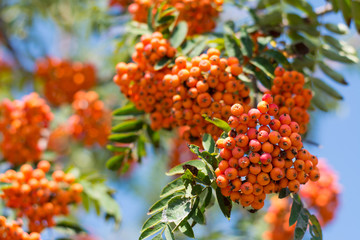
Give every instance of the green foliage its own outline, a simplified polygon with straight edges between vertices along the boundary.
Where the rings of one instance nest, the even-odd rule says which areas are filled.
[[[82,176],[80,176],[78,181],[83,187],[82,200],[83,198],[83,205],[86,211],[90,211],[90,207],[95,207],[96,212],[99,216],[102,212],[106,214],[105,215],[106,219],[114,219],[115,223],[120,223],[122,217],[119,206],[113,196],[114,191],[108,187],[104,183],[104,179],[100,177],[96,174],[89,174]]]
[[[310,233],[312,237],[312,239],[322,239],[322,231],[319,223],[315,215],[310,214],[310,212],[304,207],[302,202],[298,194],[296,194],[292,196],[293,198],[293,202],[291,207],[291,211],[289,221],[289,225],[291,226],[295,224],[296,222],[295,230],[295,234],[294,239],[299,240],[303,239],[309,225],[309,227]]]

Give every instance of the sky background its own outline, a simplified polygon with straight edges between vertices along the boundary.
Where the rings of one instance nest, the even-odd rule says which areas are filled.
[[[346,66],[329,61],[330,66],[343,74],[350,86],[344,86],[328,81],[332,86],[336,87],[344,97],[336,111],[329,113],[317,112],[313,114],[313,122],[312,129],[307,138],[320,144],[321,148],[311,145],[306,146],[312,154],[322,158],[326,158],[328,162],[339,175],[339,180],[342,187],[340,205],[336,217],[333,222],[323,229],[325,240],[352,239],[359,234],[356,226],[360,212],[358,201],[360,196],[357,183],[360,166],[360,118],[360,64]],[[92,233],[100,239],[112,240],[119,239],[133,240],[138,238],[142,224],[147,217],[146,212],[153,202],[157,200],[161,189],[171,178],[165,176],[166,168],[163,164],[165,160],[155,156],[151,149],[147,149],[149,154],[144,160],[142,164],[137,167],[131,176],[109,181],[109,185],[118,190],[115,196],[122,210],[123,220],[119,229],[115,229],[114,224],[105,221],[94,213],[87,214],[80,210],[79,218],[81,223]],[[40,47],[35,46],[31,49],[41,55],[44,48],[49,54],[61,56],[71,55],[72,52],[59,51],[57,43],[59,33],[52,23],[40,21],[35,31],[45,38],[45,45]],[[235,208],[233,212],[233,219],[229,222],[220,214],[217,205],[210,212],[210,216],[207,227],[197,228],[200,234],[210,230],[219,230],[231,234],[236,221],[240,216]],[[78,51],[83,51],[89,46],[100,49],[108,47],[114,33],[109,33],[102,36],[94,36],[89,42],[75,46]],[[242,16],[227,6],[222,14],[223,20],[233,19],[237,22],[241,22]],[[343,39],[359,49],[360,39],[352,26],[350,34]],[[344,22],[339,13],[324,16],[324,20],[330,21],[334,23]],[[53,238],[54,234],[52,230],[44,232],[43,236],[45,240]],[[325,3],[319,0],[311,2],[315,7]],[[89,59],[96,57],[101,59],[101,56],[94,56],[89,53]],[[317,76],[326,78],[320,73],[316,73]],[[20,40],[17,45],[21,47]]]

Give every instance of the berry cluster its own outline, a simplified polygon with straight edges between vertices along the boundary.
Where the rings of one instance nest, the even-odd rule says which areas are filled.
[[[114,78],[114,82],[117,84],[124,95],[135,104],[138,109],[150,114],[152,129],[171,128],[173,121],[171,116],[172,96],[175,94],[173,89],[163,83],[163,77],[168,73],[170,73],[170,69],[166,67],[158,70],[154,69],[156,63],[163,57],[173,58],[175,56],[176,50],[170,46],[169,40],[164,39],[161,33],[156,32],[151,35],[143,35],[140,42],[134,46],[136,50],[132,56],[134,63],[118,63],[116,67],[117,74]]]
[[[269,230],[264,233],[264,239],[275,240],[289,240],[293,239],[295,228],[295,224],[289,227],[290,209],[290,204],[288,199],[284,198],[285,199],[280,199],[275,196],[271,200],[271,204],[267,211],[265,216],[265,220],[269,225]]]
[[[240,202],[242,206],[246,207],[251,205],[253,209],[259,209],[263,207],[266,194],[275,193],[279,192],[283,188],[288,187],[290,191],[295,193],[300,190],[300,184],[305,184],[308,180],[315,181],[319,179],[319,171],[317,167],[318,159],[303,148],[301,137],[299,133],[299,126],[296,122],[292,121],[288,114],[283,114],[277,117],[279,109],[277,105],[273,103],[273,97],[269,94],[265,94],[257,107],[246,112],[241,104],[234,104],[231,108],[231,115],[228,122],[232,129],[229,133],[228,138],[217,140],[217,147],[221,149],[220,156],[223,159],[216,170],[217,179],[216,181],[224,196],[229,196],[232,201],[236,202]]]
[[[321,172],[321,178],[316,182],[310,182],[300,189],[300,194],[301,198],[306,204],[307,209],[316,215],[319,220],[321,226],[325,226],[330,221],[334,218],[338,205],[339,197],[339,187],[336,174],[328,167],[325,161],[320,160],[318,166],[318,167]],[[271,240],[289,240],[293,239],[295,229],[295,225],[289,227],[289,222],[291,201],[287,199],[278,199],[275,197],[271,200],[271,204],[265,216],[265,220],[269,225],[270,229],[265,234],[264,238]]]
[[[72,136],[76,139],[82,141],[85,145],[90,146],[96,143],[103,146],[107,143],[107,139],[111,131],[111,112],[106,108],[96,92],[92,91],[86,92],[80,91],[75,94],[74,99],[72,106],[75,114],[70,117],[69,122],[69,130]]]
[[[36,93],[32,93],[27,95],[21,100],[17,100],[11,101],[7,99],[3,100],[0,106],[0,130],[3,135],[1,146],[3,155],[6,160],[14,165],[18,165],[27,162],[39,161],[42,153],[46,146],[46,140],[44,134],[45,131],[48,127],[50,121],[53,117],[49,107],[43,99]]]
[[[188,35],[200,34],[206,32],[208,32],[215,28],[216,25],[215,20],[218,17],[223,5],[223,0],[173,0],[167,1],[167,4],[163,5],[163,0],[136,0],[128,7],[129,11],[133,16],[133,20],[140,22],[147,22],[147,18],[148,12],[151,6],[154,6],[153,14],[155,15],[157,9],[161,4],[164,9],[174,6],[179,13],[178,21],[186,21],[188,25]]]
[[[321,178],[316,182],[311,182],[301,189],[300,193],[301,197],[307,205],[309,209],[313,210],[318,218],[321,225],[324,226],[328,223],[333,219],[339,204],[339,199],[340,187],[338,184],[338,179],[336,173],[334,173],[326,163],[325,161],[320,160],[318,167],[321,173]]]
[[[172,69],[172,73],[165,76],[163,80],[166,86],[171,86],[176,89],[176,93],[173,97],[173,103],[172,110],[177,126],[186,126],[190,129],[184,132],[183,138],[187,141],[198,143],[203,133],[209,133],[216,139],[223,131],[205,120],[202,115],[206,115],[212,118],[227,119],[231,114],[230,110],[232,105],[236,103],[243,103],[246,108],[250,101],[249,94],[249,89],[242,81],[238,79],[238,75],[242,73],[242,68],[239,64],[239,60],[233,57],[227,58],[220,58],[220,51],[211,47],[205,54],[192,58],[191,62],[187,62],[185,57],[180,57],[176,58],[175,65]]]
[[[47,227],[51,227],[55,225],[54,216],[61,215],[67,215],[69,212],[68,205],[72,203],[77,203],[81,201],[81,193],[83,189],[82,185],[75,183],[74,184],[75,178],[72,174],[66,174],[60,170],[54,171],[50,180],[48,180],[45,175],[50,169],[50,164],[46,161],[40,161],[37,165],[37,169],[33,169],[29,164],[22,165],[19,172],[12,170],[7,170],[4,174],[0,174],[0,182],[6,183],[10,183],[11,185],[3,190],[1,196],[4,200],[7,207],[17,209],[19,217],[27,217],[29,221],[29,230],[33,232],[40,232]]]
[[[96,81],[96,72],[94,67],[92,64],[76,62],[72,62],[67,60],[63,60],[49,57],[44,59],[38,60],[36,64],[36,74],[44,83],[44,92],[45,96],[50,103],[54,105],[58,106],[65,103],[69,103],[73,101],[73,97],[76,92],[80,90],[87,90],[94,86]]]
[[[40,234],[35,232],[29,234],[22,229],[22,225],[20,222],[14,221],[8,222],[6,218],[4,216],[0,216],[0,240],[41,240]]]
[[[291,118],[299,124],[300,128],[299,134],[304,134],[307,130],[307,124],[309,123],[310,117],[307,111],[311,101],[312,97],[312,93],[310,89],[305,89],[304,86],[305,81],[303,74],[296,71],[286,71],[281,67],[277,67],[275,71],[275,77],[273,81],[273,85],[270,92],[274,97],[274,103],[280,107],[279,114],[290,114]]]

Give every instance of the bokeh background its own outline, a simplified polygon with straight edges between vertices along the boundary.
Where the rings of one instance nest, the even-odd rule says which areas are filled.
[[[345,98],[339,103],[335,111],[328,113],[317,111],[312,113],[313,118],[310,131],[306,139],[314,143],[305,144],[310,152],[322,158],[326,158],[328,162],[338,174],[341,186],[341,201],[336,218],[323,231],[325,240],[350,239],[356,239],[357,233],[357,221],[360,210],[358,202],[360,195],[358,189],[358,181],[360,165],[360,133],[359,121],[360,117],[360,64],[346,66],[333,62],[327,62],[331,67],[343,74],[349,85],[345,86],[337,85],[330,81],[326,81],[337,89]],[[104,30],[100,28],[98,32],[88,31],[93,28],[92,19],[103,15],[84,16],[81,21],[72,21],[72,9],[63,9],[64,17],[72,27],[70,31],[66,31],[58,26],[57,20],[38,13],[31,18],[33,22],[27,30],[27,34],[22,35],[21,31],[29,19],[24,18],[24,26],[19,26],[19,33],[10,39],[12,44],[16,49],[22,67],[27,71],[33,71],[36,59],[47,55],[94,63],[97,67],[100,83],[96,89],[100,94],[101,98],[112,108],[119,107],[124,103],[116,86],[111,83],[114,70],[115,63],[123,60],[123,49],[118,49],[120,38],[125,31],[124,23],[128,20],[130,16],[113,14],[117,17],[104,18],[104,23],[112,25]],[[131,172],[121,177],[107,170],[103,170],[105,175],[109,177],[108,184],[116,190],[115,198],[121,207],[122,219],[120,226],[107,222],[93,211],[89,214],[80,208],[76,217],[95,238],[108,240],[123,239],[130,240],[138,238],[142,224],[147,217],[146,212],[153,202],[157,200],[161,189],[171,178],[165,175],[168,165],[168,156],[163,151],[154,151],[151,146],[147,146],[148,155],[144,158],[141,165],[133,166]],[[207,225],[195,228],[196,239],[262,239],[256,229],[263,229],[267,226],[262,222],[256,222],[257,226],[251,225],[244,225],[241,221],[242,216],[251,221],[257,215],[261,216],[261,212],[251,216],[245,213],[238,207],[234,209],[231,221],[227,221],[221,214],[216,205],[208,212]],[[85,149],[78,150],[73,157],[79,165],[86,165],[90,168],[106,164],[106,154],[95,158],[92,153]],[[224,22],[229,19],[234,20],[237,24],[246,23],[251,20],[246,14],[226,4],[220,17],[221,21],[217,28],[221,29]],[[22,81],[24,87],[20,90],[9,92],[1,92],[0,98],[11,97],[18,98],[34,90],[34,84],[25,77]],[[342,39],[358,49],[360,45],[360,36],[352,25],[349,34]],[[340,14],[330,13],[323,16],[324,20],[335,23],[344,22]],[[0,48],[0,57],[14,63],[14,57],[4,48]],[[43,239],[52,239],[57,234],[50,230],[43,232]],[[325,1],[314,0],[310,3],[315,7],[323,5]],[[22,12],[14,12],[8,17],[21,18]],[[101,9],[107,8],[107,2],[103,1],[97,5]],[[314,75],[327,79],[318,70]],[[169,148],[168,144],[164,143],[165,148]],[[57,117],[61,118],[60,112]]]

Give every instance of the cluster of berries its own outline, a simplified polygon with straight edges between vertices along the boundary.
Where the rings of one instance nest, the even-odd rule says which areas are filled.
[[[43,99],[36,93],[32,93],[27,95],[20,100],[11,101],[7,99],[3,100],[0,106],[0,131],[3,135],[1,145],[3,156],[7,161],[14,165],[18,165],[27,162],[33,162],[39,160],[43,151],[46,147],[46,138],[45,133],[53,116],[49,107]]]
[[[299,194],[302,200],[306,203],[306,207],[317,216],[322,227],[326,226],[335,216],[339,202],[339,195],[340,187],[338,183],[337,175],[332,171],[325,161],[320,159],[318,167],[321,172],[321,178],[316,182],[310,182],[303,187],[301,189]],[[269,225],[269,230],[264,235],[265,238],[271,240],[289,240],[293,239],[295,230],[295,225],[289,227],[290,207],[292,202],[287,199],[279,199],[275,197],[271,200],[271,204],[265,216],[265,220]]]
[[[92,91],[86,92],[80,91],[75,94],[74,99],[72,106],[75,114],[70,117],[69,122],[69,129],[70,133],[74,138],[83,142],[87,146],[91,146],[97,143],[102,146],[106,145],[108,137],[111,131],[111,114],[110,110],[106,108],[103,102],[99,100],[99,96],[96,92]]]
[[[238,79],[238,75],[242,73],[242,68],[239,64],[239,60],[233,57],[227,58],[220,58],[220,51],[214,48],[209,48],[207,53],[193,58],[188,62],[185,57],[178,57],[175,61],[175,65],[172,69],[172,73],[165,76],[163,80],[165,85],[175,87],[176,93],[173,97],[173,103],[172,110],[177,126],[187,126],[188,130],[184,132],[183,137],[188,142],[199,143],[203,133],[210,133],[216,140],[223,130],[204,120],[203,115],[206,115],[211,118],[227,119],[231,114],[230,109],[232,104],[239,103],[243,103],[245,107],[250,103],[249,89],[242,81]]]
[[[309,209],[313,210],[313,211],[318,217],[320,224],[324,226],[331,221],[334,217],[338,207],[339,201],[340,187],[338,183],[338,178],[335,172],[332,171],[325,161],[320,159],[318,166],[319,170],[321,173],[321,178],[316,182],[309,182],[305,187],[301,189],[300,194],[301,197],[304,201]]]
[[[7,221],[7,220],[4,216],[0,216],[0,240],[41,240],[41,237],[39,233],[34,232],[29,234],[22,229],[22,225],[21,222],[15,221]]]
[[[116,67],[117,74],[114,78],[114,82],[119,86],[122,93],[135,104],[138,109],[150,114],[151,120],[151,127],[156,130],[162,128],[171,128],[173,123],[171,115],[172,97],[175,91],[163,83],[163,78],[166,74],[171,72],[170,68],[165,67],[161,69],[155,69],[155,64],[163,57],[173,58],[177,50],[170,46],[168,40],[164,39],[161,33],[156,32],[151,35],[143,35],[140,42],[134,46],[136,50],[132,57],[135,63],[118,63]]]
[[[217,179],[216,181],[224,196],[229,196],[232,201],[236,202],[240,202],[242,206],[246,207],[251,205],[253,209],[259,209],[263,207],[266,194],[275,193],[279,192],[283,188],[288,187],[291,192],[297,193],[300,189],[300,184],[306,184],[308,180],[316,181],[320,178],[319,170],[317,167],[318,161],[317,157],[310,154],[303,146],[299,132],[300,128],[298,124],[292,120],[288,114],[283,114],[278,117],[279,107],[273,103],[273,97],[269,94],[265,94],[257,107],[246,112],[241,104],[234,104],[231,108],[231,115],[228,122],[232,129],[229,133],[227,138],[217,140],[217,147],[221,149],[220,156],[223,159],[216,170]]]
[[[156,15],[157,7],[162,6],[164,10],[170,7],[175,7],[179,14],[177,21],[186,21],[188,25],[188,35],[200,34],[206,32],[208,32],[215,28],[216,25],[215,20],[219,15],[220,11],[222,10],[223,0],[171,0],[166,2],[168,3],[163,4],[164,0],[134,0],[134,3],[131,4],[128,9],[133,16],[133,20],[140,22],[147,22],[148,13],[151,6],[154,6],[153,14]]]
[[[80,90],[87,90],[94,86],[96,81],[96,73],[95,68],[92,64],[77,62],[71,62],[71,61],[48,57],[43,59],[38,60],[36,64],[36,70],[35,75],[41,79],[44,83],[44,92],[45,96],[50,103],[56,106],[66,103],[70,103],[73,101],[73,97],[76,92]]]
[[[296,71],[286,71],[281,67],[277,67],[275,70],[275,77],[273,81],[273,85],[270,92],[274,97],[274,103],[279,106],[279,114],[290,114],[291,118],[299,124],[300,128],[299,134],[304,134],[307,130],[307,125],[310,120],[310,116],[307,110],[310,104],[312,97],[312,90],[304,88],[305,80],[303,74]]]
[[[264,233],[264,239],[273,240],[290,240],[294,238],[295,224],[289,227],[290,209],[290,203],[288,198],[279,199],[276,195],[270,200],[270,207],[268,208],[264,219],[269,225],[269,230]]]
[[[27,164],[22,165],[19,172],[12,170],[8,170],[4,173],[0,175],[0,182],[9,184],[11,185],[3,189],[3,193],[0,195],[7,207],[17,210],[19,217],[26,217],[29,221],[29,230],[32,232],[40,232],[47,227],[51,227],[55,225],[54,216],[63,215],[67,215],[69,212],[68,205],[72,203],[77,203],[81,201],[81,194],[83,187],[79,183],[75,183],[75,177],[71,174],[66,174],[60,170],[54,171],[52,174],[51,180],[48,180],[45,175],[50,169],[50,164],[46,161],[40,161],[37,165],[37,169],[33,169],[31,165]]]

